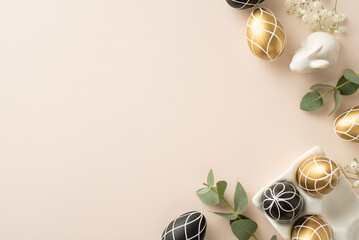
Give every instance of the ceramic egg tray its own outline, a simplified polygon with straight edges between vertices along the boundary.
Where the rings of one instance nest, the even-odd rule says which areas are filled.
[[[311,215],[313,214],[322,216],[327,221],[333,232],[333,240],[359,240],[359,197],[353,189],[350,182],[341,173],[339,183],[333,191],[321,198],[315,198],[310,195],[299,187],[296,180],[296,172],[299,166],[304,160],[314,156],[325,156],[324,150],[317,146],[302,155],[282,174],[269,183],[258,192],[253,198],[253,202],[258,209],[263,213],[278,232],[285,240],[291,240],[291,232],[293,227],[297,220],[305,215]],[[305,204],[303,211],[291,223],[279,223],[269,217],[262,209],[262,194],[267,188],[279,181],[284,181],[291,182],[297,188],[304,200]]]

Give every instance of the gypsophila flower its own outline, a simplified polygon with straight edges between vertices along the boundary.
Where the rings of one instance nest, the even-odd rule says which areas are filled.
[[[288,8],[287,11],[288,14],[292,14],[296,16],[301,17],[301,21],[308,26],[311,30],[317,30],[328,31],[336,33],[341,33],[345,32],[345,28],[342,24],[346,18],[345,14],[339,14],[337,10],[337,0],[335,0],[335,4],[333,9],[329,9],[322,3],[326,0],[285,0],[285,3]]]
[[[359,163],[355,161],[351,164],[351,168],[354,170],[359,170]]]
[[[292,4],[292,0],[286,0],[285,3],[288,7],[289,6]]]
[[[322,6],[322,3],[319,1],[314,1],[313,3],[313,7],[318,8]]]
[[[359,188],[359,160],[356,158],[354,158],[354,160],[349,167],[349,165],[345,166],[347,167],[341,167],[340,165],[340,169],[343,174],[348,180],[353,181],[353,187],[355,188]]]
[[[337,14],[335,14],[332,18],[332,19],[334,23],[338,23],[341,22],[341,17]]]
[[[309,16],[307,15],[303,15],[302,17],[302,21],[305,23],[307,23],[309,20]]]
[[[328,16],[328,10],[326,9],[324,9],[320,11],[320,16],[325,18],[326,17]]]

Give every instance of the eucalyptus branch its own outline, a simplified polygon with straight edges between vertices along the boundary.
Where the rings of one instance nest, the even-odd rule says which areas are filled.
[[[218,205],[222,200],[228,207],[232,213],[225,213],[213,212],[216,214],[229,220],[233,234],[239,239],[244,240],[248,240],[251,238],[258,240],[257,235],[256,237],[255,233],[258,227],[257,223],[243,215],[241,215],[245,210],[248,204],[248,198],[246,192],[242,186],[238,181],[237,183],[234,196],[234,205],[233,207],[224,195],[225,191],[227,187],[227,182],[223,181],[216,182],[216,186],[214,186],[214,177],[213,172],[211,169],[207,177],[207,183],[202,184],[206,187],[198,190],[197,195],[202,202],[208,205]],[[277,240],[277,238],[274,234],[270,240]]]
[[[335,109],[328,115],[330,115],[337,111],[341,103],[341,96],[344,95],[348,96],[354,94],[359,88],[359,74],[356,74],[353,70],[349,69],[345,69],[343,72],[343,75],[339,80],[336,86],[332,86],[327,84],[316,84],[310,87],[312,91],[307,93],[302,99],[300,107],[303,111],[315,111],[323,106],[324,102],[323,98],[330,93],[334,92]],[[317,91],[325,88],[329,88],[331,89],[323,94],[321,94]]]

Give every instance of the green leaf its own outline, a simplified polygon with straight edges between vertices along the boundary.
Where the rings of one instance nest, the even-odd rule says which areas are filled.
[[[203,194],[202,189],[201,189],[197,191],[197,194],[199,198],[204,204],[212,206],[215,205],[219,204],[220,200],[219,202],[218,194],[212,190],[210,190],[204,193]],[[216,188],[212,188],[216,191],[217,191]]]
[[[198,194],[204,194],[208,192],[209,191],[211,190],[208,188],[202,188],[198,190],[197,193]]]
[[[234,200],[235,210],[238,214],[243,213],[246,208],[248,204],[248,198],[246,193],[242,185],[238,182],[237,183],[235,191]]]
[[[338,90],[336,90],[334,94],[335,103],[335,107],[331,113],[328,115],[331,115],[338,110],[341,103],[341,98],[340,91]]]
[[[355,72],[353,70],[349,69],[345,69],[343,72],[345,78],[350,81],[354,83],[359,84],[359,78]]]
[[[310,87],[312,88],[309,89],[314,90],[325,88],[328,87],[333,88],[333,86],[324,84],[316,84]]]
[[[258,226],[254,221],[247,219],[243,220],[238,220],[232,223],[231,226],[233,234],[240,240],[249,240],[256,231],[258,227]]]
[[[219,200],[221,201],[225,192],[225,191],[227,187],[227,182],[225,181],[219,181],[219,183],[218,181],[216,185],[217,187]]]
[[[241,220],[248,219],[249,219],[249,218],[243,215],[239,214],[238,214]],[[230,223],[230,225],[235,221],[237,220],[235,219],[236,220],[231,220]]]
[[[225,218],[229,220],[233,220],[237,219],[237,215],[236,215],[232,213],[226,213],[212,212],[215,214]]]
[[[207,183],[211,188],[214,184],[214,175],[212,169],[211,169],[208,174],[207,179]]]
[[[314,91],[307,93],[302,99],[300,104],[300,108],[304,111],[314,111],[318,109],[323,106],[323,100],[320,96],[320,93],[316,91]]]
[[[277,236],[275,235],[273,235],[271,239],[272,240],[277,240]]]
[[[339,79],[339,80],[337,84],[337,88],[338,87],[344,84],[345,85],[339,88],[341,95],[351,95],[355,93],[359,88],[359,85],[349,81],[343,76]],[[348,83],[346,84],[345,83]]]

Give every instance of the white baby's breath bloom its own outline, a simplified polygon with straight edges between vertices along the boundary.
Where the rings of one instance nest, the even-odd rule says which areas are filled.
[[[333,12],[332,11],[328,11],[327,13],[327,17],[328,15],[329,17],[333,15]]]
[[[355,161],[351,164],[351,168],[355,170],[359,170],[359,163]]]
[[[313,7],[318,8],[322,6],[322,3],[319,1],[314,1],[313,3]]]
[[[286,0],[285,3],[288,7],[289,6],[292,4],[292,0]]]
[[[324,18],[328,16],[328,10],[326,9],[324,9],[320,11],[320,16],[324,17]]]
[[[307,23],[309,20],[309,16],[307,15],[303,15],[302,17],[302,21],[305,23]]]
[[[303,14],[302,13],[303,9],[301,8],[299,8],[295,10],[295,15],[298,16],[302,16]]]
[[[332,21],[335,23],[339,23],[341,20],[341,16],[337,14],[335,14],[334,16],[333,14]]]
[[[344,33],[346,30],[346,28],[342,26],[341,25],[338,29],[339,33]]]
[[[312,17],[314,21],[319,21],[320,20],[320,16],[318,14],[314,14],[313,17]]]
[[[359,180],[356,180],[353,184],[354,187],[359,187]]]

